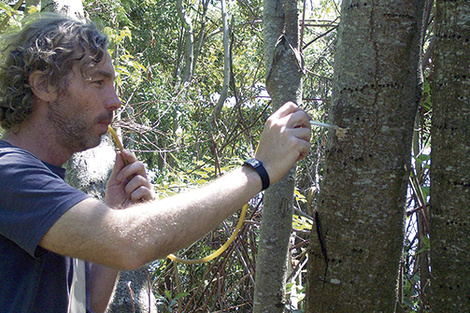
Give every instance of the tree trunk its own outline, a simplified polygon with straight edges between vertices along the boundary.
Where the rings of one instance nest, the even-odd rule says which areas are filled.
[[[329,111],[332,123],[349,129],[345,137],[341,140],[331,132],[327,144],[324,177],[315,214],[315,224],[312,230],[308,269],[307,312],[393,312],[395,308],[398,273],[402,251],[405,203],[410,164],[411,142],[415,115],[420,95],[419,59],[421,27],[424,1],[408,0],[386,0],[364,1],[351,0],[342,2],[342,13],[335,62],[335,75],[332,106]]]
[[[115,153],[109,138],[106,136],[101,144],[96,148],[79,153],[74,154],[72,158],[66,163],[67,171],[67,175],[66,180],[70,185],[87,193],[104,202],[104,196],[106,188],[106,183],[114,165]],[[156,302],[150,285],[148,279],[148,268],[146,266],[134,271],[121,271],[109,306],[107,311],[108,313],[133,312],[156,312]]]
[[[70,185],[87,193],[103,201],[106,188],[106,183],[110,174],[114,164],[115,154],[111,141],[108,137],[103,137],[103,141],[98,147],[79,153],[74,154],[70,160],[66,163],[67,174],[66,180]],[[120,278],[115,289],[114,298],[107,312],[130,312],[130,308],[134,308],[134,312],[156,312],[155,299],[148,283],[147,284],[148,277],[143,275],[142,272],[147,272],[145,267],[138,270],[121,273]],[[41,0],[41,12],[57,12],[78,19],[84,19],[84,12],[82,2],[73,0]],[[131,287],[128,287],[128,282],[132,282]],[[129,288],[132,288],[132,295]],[[153,310],[149,310],[150,305]]]
[[[200,5],[202,8],[202,13],[197,13],[202,15],[201,16],[200,21],[201,19],[200,29],[198,37],[198,41],[196,45],[195,46],[193,60],[193,64],[192,66],[193,72],[195,71],[198,59],[203,45],[205,41],[206,36],[205,35],[206,31],[207,17],[208,8],[211,1],[207,0],[204,0]]]
[[[148,267],[144,266],[136,270],[130,271],[121,271],[119,274],[119,278],[113,294],[113,298],[108,307],[106,313],[120,313],[124,312],[137,313],[157,313],[156,299],[153,293],[149,279]]]
[[[224,79],[222,88],[219,99],[214,109],[213,114],[213,119],[215,123],[219,118],[224,104],[227,97],[230,83],[230,75],[231,71],[230,66],[230,60],[231,54],[229,40],[230,42],[230,30],[228,25],[227,12],[225,0],[220,0],[221,6],[221,10],[223,26],[223,36],[224,58]]]
[[[108,178],[111,173],[115,157],[115,152],[110,140],[106,135],[98,147],[74,154],[66,164],[67,171],[66,178],[67,182],[72,186],[85,192],[103,202],[106,189],[106,183]]]
[[[266,191],[264,197],[264,204],[258,254],[256,262],[255,288],[253,313],[265,312],[270,313],[283,312],[285,307],[285,296],[286,266],[289,243],[292,227],[293,194],[295,185],[295,165],[284,178]],[[276,109],[289,100],[300,104],[301,98],[301,63],[298,59],[298,20],[297,1],[291,0],[264,0],[264,27],[266,68],[267,76],[266,83],[268,91],[272,99],[273,109]]]
[[[433,312],[470,312],[470,154],[470,66],[470,5],[468,1],[436,1],[436,44],[433,61],[434,65],[434,81],[432,85],[433,113],[432,129],[431,196],[431,241],[432,285],[431,308]]]
[[[182,23],[184,29],[185,45],[184,59],[183,61],[184,67],[182,79],[182,83],[188,82],[193,74],[194,44],[194,37],[192,21],[189,14],[184,7],[183,0],[177,0],[178,15]]]

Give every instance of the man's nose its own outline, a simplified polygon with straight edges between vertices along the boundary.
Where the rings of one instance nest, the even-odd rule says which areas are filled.
[[[105,105],[108,110],[114,111],[120,108],[122,104],[113,86],[109,89],[108,96],[106,99]]]

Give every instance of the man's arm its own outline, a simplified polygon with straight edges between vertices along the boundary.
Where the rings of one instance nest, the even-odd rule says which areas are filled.
[[[255,171],[248,167],[240,167],[202,188],[158,201],[153,201],[136,205],[124,210],[114,210],[94,199],[87,199],[70,209],[53,225],[40,242],[40,246],[57,253],[88,260],[119,269],[135,269],[148,262],[165,256],[189,245],[213,229],[261,190],[261,179]],[[258,150],[255,156],[264,163],[273,184],[283,177],[296,161],[304,157],[309,152],[310,127],[308,115],[292,103],[288,103],[269,118],[262,136]],[[116,180],[123,179],[117,175]]]

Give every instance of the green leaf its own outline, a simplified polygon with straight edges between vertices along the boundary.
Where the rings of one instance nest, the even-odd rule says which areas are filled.
[[[307,218],[303,216],[301,216],[294,214],[293,217],[292,227],[295,229],[300,230],[311,230],[313,225],[311,221]]]
[[[117,38],[117,42],[121,42],[123,39],[127,37],[131,42],[132,40],[132,33],[129,27],[124,27],[120,32],[119,30],[119,34]]]
[[[0,9],[4,11],[5,11],[6,14],[11,17],[13,15],[17,14],[17,11],[16,11],[7,4],[4,4],[6,3],[0,1]]]
[[[167,290],[165,290],[165,294],[167,299],[171,299],[171,295],[169,291]]]
[[[289,293],[294,285],[296,284],[294,283],[290,282],[292,283],[287,283],[286,286],[286,292]]]
[[[426,237],[427,236],[422,236],[420,239],[422,244],[424,245],[418,252],[417,250],[417,254],[419,254],[430,250],[430,238]]]
[[[430,245],[430,238],[429,238],[426,236],[422,236],[421,239],[422,243],[425,245],[429,247]]]
[[[176,300],[180,298],[184,297],[190,294],[191,293],[185,292],[178,294],[174,299]]]
[[[431,90],[430,84],[426,81],[423,84],[423,93],[429,93]]]

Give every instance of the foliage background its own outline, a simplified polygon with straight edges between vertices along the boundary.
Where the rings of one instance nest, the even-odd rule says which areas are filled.
[[[199,186],[231,169],[253,154],[265,120],[271,112],[269,98],[264,87],[265,78],[262,30],[262,0],[228,0],[231,64],[229,93],[220,117],[214,121],[213,110],[221,91],[224,78],[222,23],[219,1],[201,0],[169,1],[157,0],[83,0],[87,16],[102,28],[111,40],[110,51],[117,74],[116,87],[123,104],[114,125],[122,132],[125,146],[134,152],[145,162],[160,197],[166,197],[184,190]],[[179,265],[167,260],[155,261],[148,276],[161,312],[249,312],[252,305],[254,274],[262,195],[251,201],[246,221],[235,243],[217,260],[201,265]],[[424,89],[413,145],[413,169],[410,181],[406,234],[401,272],[403,310],[407,312],[426,312],[428,303],[426,289],[429,278],[429,245],[428,214],[430,137],[429,132],[432,107],[429,83],[432,79],[432,61],[428,52],[432,50],[432,35],[433,6],[430,0],[423,52],[427,56],[423,65]],[[302,50],[306,71],[303,84],[303,101],[300,105],[317,120],[328,121],[327,109],[331,93],[336,32],[340,17],[339,0],[299,1]],[[309,230],[312,226],[312,212],[322,176],[322,154],[327,134],[322,129],[315,129],[312,139],[312,153],[297,166],[296,211],[294,217],[288,281],[289,302],[286,307],[293,312],[302,312]],[[198,258],[219,247],[228,238],[239,216],[235,215],[218,229],[180,254],[186,258]],[[189,61],[185,53],[186,35],[178,10],[178,2],[184,6],[187,18],[192,24],[195,44],[194,71],[189,79],[184,77],[184,70]],[[0,2],[5,27],[18,27],[25,10],[34,12],[35,8],[22,6],[16,9],[12,3]]]

